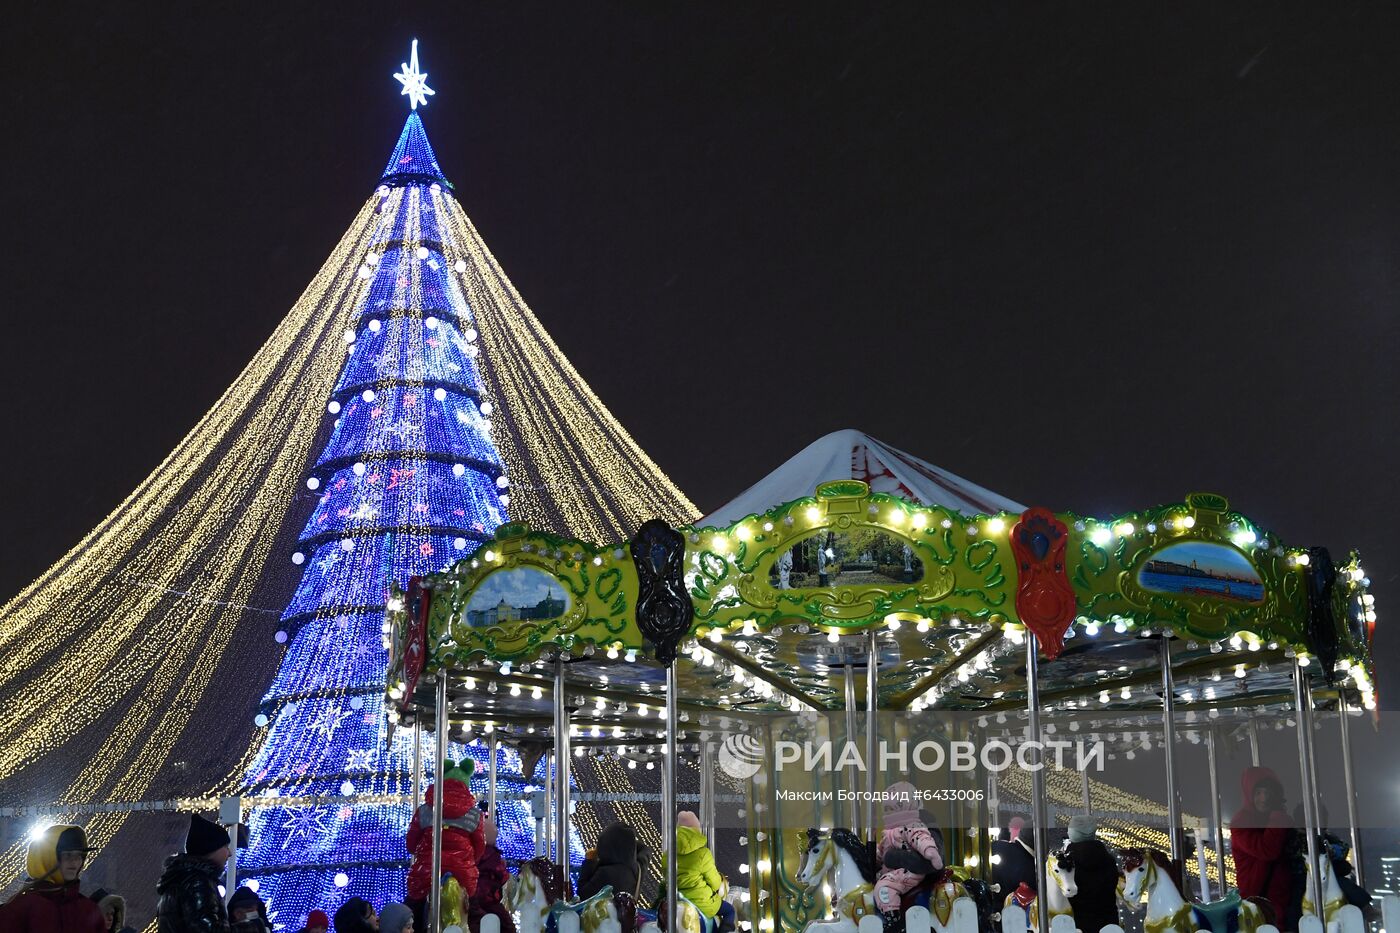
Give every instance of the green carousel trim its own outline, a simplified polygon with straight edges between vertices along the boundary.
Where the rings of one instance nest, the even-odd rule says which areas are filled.
[[[863,481],[823,483],[814,494],[719,528],[680,527],[686,538],[686,582],[695,607],[692,638],[737,631],[751,636],[793,622],[837,634],[898,622],[935,626],[972,621],[1015,632],[1021,627],[1015,604],[1017,577],[1009,536],[1020,516],[1011,512],[969,517],[941,506],[922,506],[871,490]],[[1079,625],[1149,626],[1197,641],[1243,640],[1308,653],[1306,551],[1287,548],[1217,495],[1200,493],[1181,501],[1106,521],[1064,512],[1057,515],[1069,530],[1065,571],[1075,593]],[[495,540],[422,582],[433,594],[428,616],[426,673],[463,666],[476,657],[511,663],[537,660],[546,650],[650,653],[633,617],[639,583],[628,542],[598,545],[532,530],[520,522],[499,527]],[[829,532],[876,531],[908,546],[923,571],[918,581],[781,589],[773,584],[777,562],[795,545]],[[1263,584],[1262,600],[1148,590],[1137,577],[1148,560],[1169,546],[1188,542],[1219,545],[1245,558]],[[469,626],[465,612],[473,594],[494,574],[529,567],[557,581],[569,597],[569,610],[555,618]],[[1359,686],[1369,687],[1372,663],[1365,642],[1354,637],[1347,618],[1367,610],[1362,572],[1354,553],[1339,567],[1333,596],[1339,656]],[[408,618],[401,592],[396,591],[388,615],[398,645]],[[388,682],[400,681],[402,662],[396,650]]]

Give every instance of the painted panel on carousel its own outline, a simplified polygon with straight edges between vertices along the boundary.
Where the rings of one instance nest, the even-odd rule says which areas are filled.
[[[832,530],[797,542],[772,565],[769,572],[769,582],[775,589],[796,589],[812,587],[883,586],[918,583],[924,576],[923,563],[907,542],[878,529],[857,527],[845,530]]]
[[[1246,603],[1261,603],[1266,595],[1263,583],[1255,568],[1243,554],[1227,545],[1200,541],[1189,541],[1171,544],[1152,555],[1143,565],[1138,574],[1139,585],[1146,590],[1167,594],[1214,598]]]
[[[497,571],[487,577],[474,591],[462,615],[463,620],[472,628],[483,628],[518,621],[543,621],[556,619],[566,614],[571,607],[571,597],[560,581],[545,572],[529,567],[519,567]]]

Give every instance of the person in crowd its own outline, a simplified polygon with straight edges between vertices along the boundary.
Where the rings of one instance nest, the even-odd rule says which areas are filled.
[[[718,933],[728,933],[736,928],[734,907],[722,898],[723,879],[718,870],[698,818],[694,812],[686,810],[678,813],[676,820],[677,865],[676,870],[677,887],[681,894],[694,905],[697,910],[709,917],[718,919]],[[663,886],[659,899],[664,900],[666,893]],[[666,872],[666,866],[663,858],[662,873],[664,879]]]
[[[886,790],[883,806],[884,830],[877,844],[876,853],[881,865],[874,886],[875,905],[882,917],[886,930],[903,930],[902,898],[919,885],[929,873],[943,867],[943,858],[938,839],[922,817],[927,816],[918,805],[916,788],[910,783],[901,781],[893,784]]]
[[[414,915],[412,909],[401,903],[391,903],[384,906],[379,913],[379,933],[414,933]]]
[[[479,933],[481,919],[488,914],[493,914],[499,919],[501,933],[516,933],[513,920],[503,903],[504,890],[511,877],[501,852],[497,846],[498,830],[493,816],[485,811],[480,823],[482,830],[484,846],[477,864],[478,870],[477,890],[468,901],[468,925],[471,933]]]
[[[600,833],[596,847],[589,851],[581,869],[579,879],[579,896],[581,900],[593,896],[609,885],[615,893],[623,892],[631,896],[632,901],[622,901],[631,907],[626,916],[619,917],[624,933],[629,933],[636,925],[635,909],[640,897],[640,885],[647,858],[647,848],[639,843],[634,829],[625,823],[612,823]]]
[[[134,933],[134,929],[126,924],[126,902],[124,897],[101,888],[90,895],[90,899],[97,904],[105,922],[109,933]]]
[[[157,884],[157,918],[159,933],[230,933],[230,926],[224,902],[219,890],[219,882],[231,852],[231,840],[223,827],[194,813],[187,833],[183,852],[166,858],[163,874]]]
[[[378,933],[380,926],[380,919],[372,904],[361,897],[350,897],[334,914],[334,933]]]
[[[272,928],[267,915],[266,906],[252,889],[240,885],[229,899],[227,909],[231,928],[234,933],[272,933]]]
[[[1024,826],[1011,829],[1015,834],[1014,839],[999,840],[992,845],[993,871],[993,883],[998,886],[999,897],[1004,898],[1017,890],[1022,883],[1038,891],[1035,864],[1035,853],[1034,830]]]
[[[107,933],[108,926],[97,904],[79,892],[79,879],[90,851],[85,831],[79,826],[63,824],[48,827],[29,840],[27,855],[27,880],[18,893],[0,908],[0,933]]]
[[[1110,924],[1118,924],[1120,920],[1117,905],[1118,864],[1111,851],[1097,836],[1097,823],[1091,815],[1077,814],[1070,819],[1068,831],[1068,850],[1074,861],[1078,893],[1070,899],[1076,926],[1083,930],[1097,931]]]
[[[330,920],[328,916],[325,912],[318,909],[310,912],[307,919],[306,924],[298,933],[328,933],[330,924]]]
[[[1284,808],[1285,800],[1282,786],[1272,769],[1260,767],[1246,768],[1241,777],[1243,804],[1230,820],[1230,847],[1235,866],[1237,890],[1242,897],[1264,897],[1280,915],[1280,929],[1293,929],[1286,916],[1293,902],[1295,833],[1292,822]]]

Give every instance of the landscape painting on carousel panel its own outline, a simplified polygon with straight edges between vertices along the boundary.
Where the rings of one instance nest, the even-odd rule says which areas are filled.
[[[832,531],[800,541],[778,559],[770,570],[770,583],[777,589],[792,589],[810,587],[881,585],[915,583],[923,578],[923,564],[904,540],[875,529],[854,529],[845,531]]]
[[[514,568],[495,572],[485,579],[473,594],[465,613],[467,624],[473,627],[487,627],[510,621],[555,619],[565,614],[570,607],[570,597],[558,581],[549,575],[531,568]]]
[[[1255,603],[1264,600],[1264,586],[1256,570],[1242,554],[1228,546],[1206,542],[1184,542],[1171,545],[1157,552],[1143,566],[1138,574],[1139,583],[1144,589],[1165,593],[1213,597]]]

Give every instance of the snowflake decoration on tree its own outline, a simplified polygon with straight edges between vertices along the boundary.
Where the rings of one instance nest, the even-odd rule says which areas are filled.
[[[347,771],[367,771],[371,772],[376,770],[376,762],[378,750],[374,748],[366,748],[362,749],[349,749],[346,767]]]
[[[324,735],[327,740],[331,739],[338,728],[350,714],[337,706],[324,708],[318,712],[313,720],[307,727],[307,731]]]
[[[316,837],[323,837],[329,833],[329,828],[325,824],[325,816],[319,808],[311,807],[287,810],[287,821],[283,824],[282,828],[290,831],[284,839],[282,849],[286,848],[293,838],[309,838],[314,833]]]

